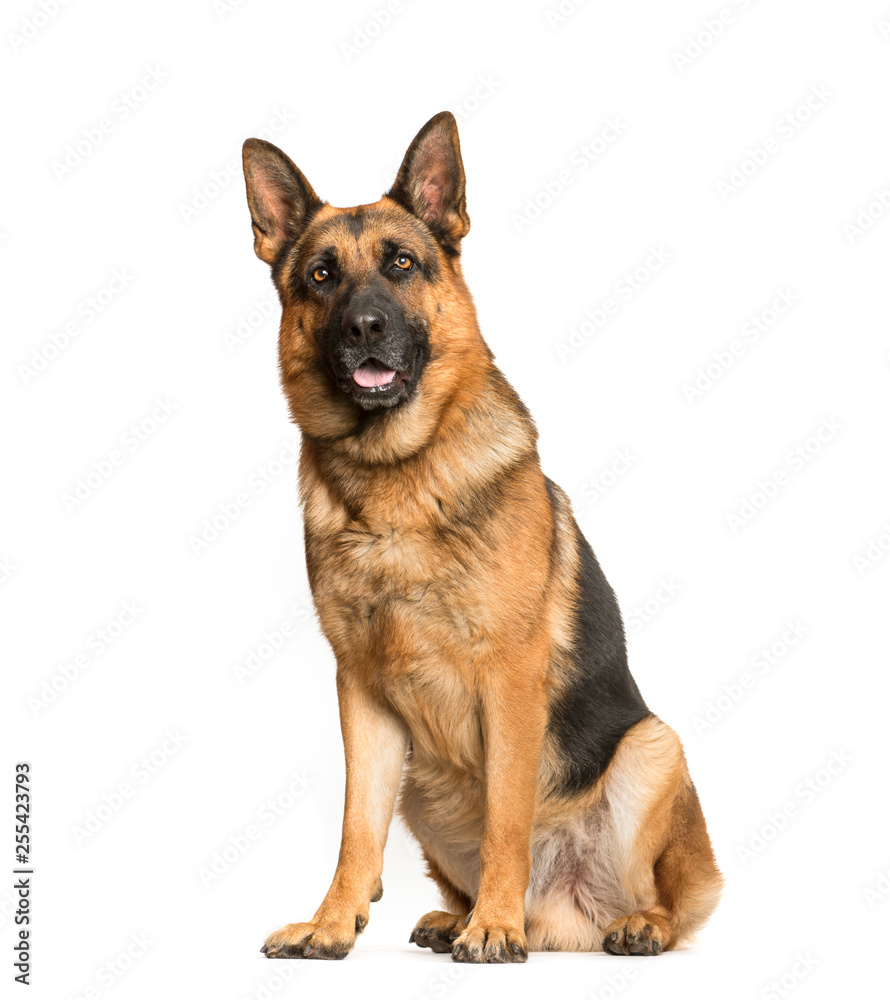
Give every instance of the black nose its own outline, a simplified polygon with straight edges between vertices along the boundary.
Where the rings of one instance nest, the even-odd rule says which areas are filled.
[[[387,319],[385,312],[376,308],[363,308],[359,309],[348,309],[344,314],[341,321],[341,331],[343,338],[352,343],[364,343],[370,346],[380,341],[386,329]]]

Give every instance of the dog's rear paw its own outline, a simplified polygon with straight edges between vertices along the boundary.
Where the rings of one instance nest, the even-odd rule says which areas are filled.
[[[433,911],[420,918],[409,939],[409,943],[416,943],[419,947],[428,948],[437,953],[451,953],[453,942],[457,937],[465,921],[465,917],[456,915],[442,911]]]
[[[271,959],[294,959],[305,958],[338,960],[345,958],[355,944],[355,929],[351,932],[345,928],[336,928],[308,923],[298,923],[287,925],[269,936],[260,951]],[[366,922],[366,917],[361,923],[362,928]],[[359,917],[356,921],[357,930],[359,925]]]
[[[669,932],[663,920],[652,914],[638,913],[631,916],[618,918],[607,927],[602,945],[604,952],[618,955],[658,955],[667,948],[670,939]]]

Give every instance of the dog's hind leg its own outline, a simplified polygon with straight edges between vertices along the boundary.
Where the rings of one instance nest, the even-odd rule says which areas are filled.
[[[717,870],[697,795],[689,777],[678,735],[652,715],[633,726],[622,739],[604,775],[586,797],[557,803],[536,832],[533,847],[534,862],[527,913],[529,946],[532,950],[603,951],[619,955],[656,954],[677,946],[703,926],[717,904],[723,879]]]
[[[623,859],[624,879],[640,909],[615,918],[605,929],[602,945],[605,952],[620,955],[654,955],[683,943],[705,924],[718,903],[723,881],[715,861],[697,793],[689,777],[679,738],[665,725],[655,718],[642,722],[629,735],[628,753],[618,755],[607,779],[606,795],[612,814],[620,816],[625,800],[626,783],[634,780],[633,765],[650,770],[660,759],[651,753],[658,746],[664,781],[652,781],[653,773],[636,776],[650,787],[648,807],[642,815],[637,814],[637,831]],[[653,758],[651,763],[633,753],[635,739]]]

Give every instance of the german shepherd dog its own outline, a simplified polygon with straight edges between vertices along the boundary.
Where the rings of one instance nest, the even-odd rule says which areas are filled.
[[[595,951],[653,956],[687,941],[715,910],[722,883],[678,735],[648,709],[628,669],[623,626],[615,596],[576,523],[567,495],[541,472],[533,421],[483,341],[460,264],[460,243],[470,229],[456,119],[445,111],[432,118],[413,139],[390,191],[374,203],[341,210],[322,201],[290,158],[269,142],[248,139],[242,152],[256,254],[270,266],[283,309],[279,344],[281,380],[292,417],[302,432],[299,471],[308,575],[321,626],[333,649],[347,774],[342,839],[333,885],[309,922],[289,924],[268,937],[262,950],[269,958],[343,959],[367,924],[370,903],[381,899],[384,848],[395,805],[420,846],[446,908],[420,917],[409,940],[465,963],[525,962],[529,950]]]

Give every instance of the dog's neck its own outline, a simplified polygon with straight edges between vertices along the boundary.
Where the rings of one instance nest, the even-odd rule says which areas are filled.
[[[533,421],[511,386],[494,364],[486,348],[485,364],[471,384],[461,383],[435,414],[437,419],[418,448],[405,455],[388,455],[376,440],[364,451],[360,434],[345,439],[319,440],[303,435],[300,469],[301,493],[311,522],[311,505],[325,496],[325,504],[340,505],[350,521],[378,521],[390,523],[423,521],[442,512],[439,496],[458,496],[470,506],[518,463],[537,459],[536,446],[537,434]],[[398,417],[416,424],[416,416],[396,410],[379,415],[385,420]]]

